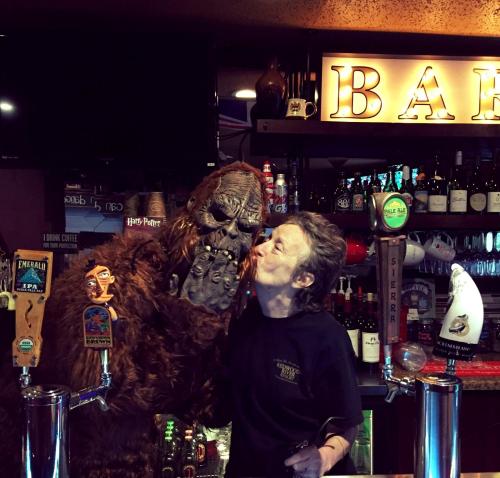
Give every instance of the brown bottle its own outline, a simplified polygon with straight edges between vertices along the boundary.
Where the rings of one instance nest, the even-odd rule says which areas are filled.
[[[252,110],[251,116],[253,123],[256,119],[265,118],[273,118],[277,119],[282,118],[284,114],[287,85],[285,80],[278,68],[278,61],[274,57],[270,62],[267,69],[261,77],[257,80],[255,88],[256,90],[256,103]]]

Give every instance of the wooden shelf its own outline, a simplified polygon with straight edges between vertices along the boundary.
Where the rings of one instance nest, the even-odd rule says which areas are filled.
[[[339,122],[333,122],[314,120],[296,120],[262,119],[257,121],[256,132],[268,135],[321,136],[378,137],[396,137],[400,136],[411,137],[440,137],[444,138],[453,137],[470,137],[495,138],[500,136],[500,125],[496,124],[447,124],[373,123]]]
[[[496,142],[500,136],[500,124],[477,125],[473,124],[419,124],[332,122],[313,120],[292,120],[262,119],[257,121],[255,132],[251,135],[251,154],[280,157],[294,151],[299,151],[309,157],[385,157],[395,150],[407,151],[410,144],[413,156],[417,157],[427,154],[430,149],[442,148],[454,150],[458,144],[474,143],[480,138],[485,138]]]
[[[462,215],[412,214],[409,220],[406,228],[412,230],[471,230],[500,231],[500,215],[495,214],[473,215]],[[369,231],[369,217],[367,213],[353,213],[331,214],[322,214],[342,229],[350,231]],[[286,215],[276,214],[271,214],[266,224],[270,227],[274,227],[284,222]]]

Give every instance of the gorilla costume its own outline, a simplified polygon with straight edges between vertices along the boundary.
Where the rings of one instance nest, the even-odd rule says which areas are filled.
[[[259,171],[245,164],[235,163],[211,174],[196,188],[184,209],[163,227],[157,239],[116,237],[112,242],[96,248],[89,257],[81,258],[55,281],[47,306],[43,326],[44,344],[39,368],[31,369],[33,385],[55,383],[69,386],[73,392],[99,383],[101,370],[99,352],[83,346],[82,313],[88,301],[84,285],[85,268],[89,260],[109,268],[116,279],[109,291],[114,295],[112,305],[118,314],[109,361],[113,384],[107,396],[108,412],[101,411],[96,402],[70,411],[71,478],[149,478],[153,476],[155,430],[153,418],[154,413],[172,413],[186,419],[212,420],[212,411],[218,399],[216,383],[221,347],[230,319],[239,313],[244,301],[244,289],[252,271],[249,252],[262,226],[266,209],[265,181]],[[17,378],[21,370],[3,359],[0,381],[0,476],[17,477],[21,450],[19,410],[21,402]]]

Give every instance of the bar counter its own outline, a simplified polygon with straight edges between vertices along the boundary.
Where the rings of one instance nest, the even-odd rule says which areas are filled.
[[[382,374],[381,369],[378,374],[360,370],[358,373],[358,379],[360,394],[363,396],[368,396],[385,395],[387,392],[387,387],[381,377]],[[482,376],[468,376],[462,377],[458,374],[462,381],[464,391],[491,391],[500,390],[500,375],[494,376],[480,375]],[[417,374],[404,370],[394,362],[394,375],[398,377],[409,376],[416,376]],[[478,356],[483,362],[494,361],[500,361],[500,353],[492,353]],[[444,366],[441,372],[444,372]],[[432,372],[423,372],[427,374]]]

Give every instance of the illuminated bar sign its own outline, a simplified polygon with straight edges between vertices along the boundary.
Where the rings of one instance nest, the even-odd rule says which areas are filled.
[[[321,121],[395,123],[500,124],[500,58],[453,58],[422,56],[388,56],[333,54],[323,54],[322,84]]]

